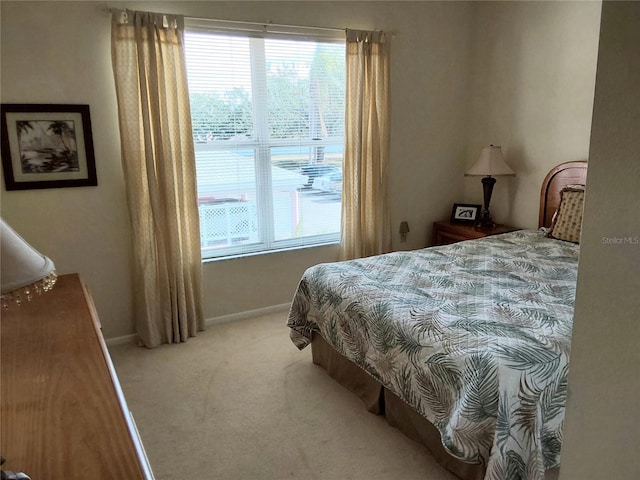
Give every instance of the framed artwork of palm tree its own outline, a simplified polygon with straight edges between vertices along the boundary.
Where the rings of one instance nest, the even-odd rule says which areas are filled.
[[[89,105],[49,104],[1,104],[1,149],[3,169],[6,190],[17,190],[93,186],[97,186],[97,179],[91,126]]]

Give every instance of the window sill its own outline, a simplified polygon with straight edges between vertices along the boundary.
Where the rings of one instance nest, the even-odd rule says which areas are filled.
[[[277,249],[266,250],[244,253],[227,255],[225,256],[202,258],[202,264],[204,264],[222,261],[242,259],[250,257],[282,253],[300,250],[331,246],[340,244],[340,241],[328,241],[328,242],[290,247],[285,247]]]

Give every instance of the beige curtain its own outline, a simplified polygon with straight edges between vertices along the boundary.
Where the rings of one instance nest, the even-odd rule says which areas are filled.
[[[201,255],[194,154],[184,52],[184,29],[182,17],[124,10],[112,13],[112,59],[117,95],[122,159],[134,244],[134,296],[137,332],[144,347],[154,347],[162,343],[183,342],[204,328],[201,297]]]
[[[387,183],[387,175],[389,151],[389,72],[390,36],[382,32],[368,32],[347,30],[347,75],[346,98],[345,153],[343,168],[342,231],[340,259],[358,258],[388,252],[391,248],[391,238]]]

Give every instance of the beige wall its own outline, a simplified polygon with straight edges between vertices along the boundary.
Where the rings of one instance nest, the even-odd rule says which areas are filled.
[[[129,224],[120,158],[118,125],[110,53],[109,21],[94,3],[71,7],[57,2],[25,2],[15,3],[2,1],[1,6],[1,71],[0,98],[3,103],[31,103],[90,104],[98,187],[16,191],[6,192],[3,178],[0,196],[2,217],[31,244],[53,260],[60,274],[79,272],[91,288],[106,336],[121,335],[133,332],[130,260],[131,256]]]
[[[507,158],[519,175],[514,179],[498,180],[492,204],[496,218],[522,226],[535,226],[540,179],[552,164],[587,156],[598,31],[599,4],[589,2],[342,2],[293,2],[112,2],[108,5],[180,13],[184,15],[319,26],[382,29],[397,33],[392,48],[392,137],[390,184],[394,249],[416,249],[427,245],[433,220],[449,217],[452,202],[481,200],[479,179],[463,179],[464,169],[472,163],[480,147],[488,142],[502,142]],[[99,185],[94,187],[6,192],[0,188],[2,216],[31,243],[53,259],[60,273],[80,272],[93,291],[107,339],[133,333],[130,260],[132,253],[119,147],[116,104],[110,56],[110,19],[102,2],[1,2],[1,99],[5,103],[85,103],[90,105]],[[301,274],[309,265],[338,259],[335,246],[206,263],[203,267],[205,317],[215,318],[289,302]],[[407,243],[400,243],[397,229],[403,219],[412,227]]]
[[[591,137],[590,160],[581,247],[569,382],[569,391],[560,476],[561,480],[595,480],[606,479],[627,480],[640,479],[640,418],[638,403],[640,396],[640,134],[640,2],[604,2]]]
[[[516,177],[498,177],[491,203],[495,221],[525,228],[537,228],[540,186],[547,172],[554,166],[562,162],[587,159],[588,155],[596,66],[600,12],[600,2],[477,2],[474,34],[473,73],[470,132],[467,138],[467,165],[471,166],[483,145],[491,144],[502,145],[505,159],[516,173]],[[465,199],[470,203],[482,204],[482,187],[479,177],[465,177]]]

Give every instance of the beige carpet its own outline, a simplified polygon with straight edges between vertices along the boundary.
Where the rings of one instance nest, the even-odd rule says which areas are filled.
[[[389,426],[383,418],[368,413],[359,399],[334,381],[319,367],[312,364],[310,348],[300,351],[289,341],[285,312],[212,327],[182,345],[166,345],[150,350],[130,345],[111,346],[110,351],[130,409],[133,413],[153,470],[157,480],[193,479],[252,480],[300,479],[355,480],[456,480],[453,476],[436,464],[423,447]]]

